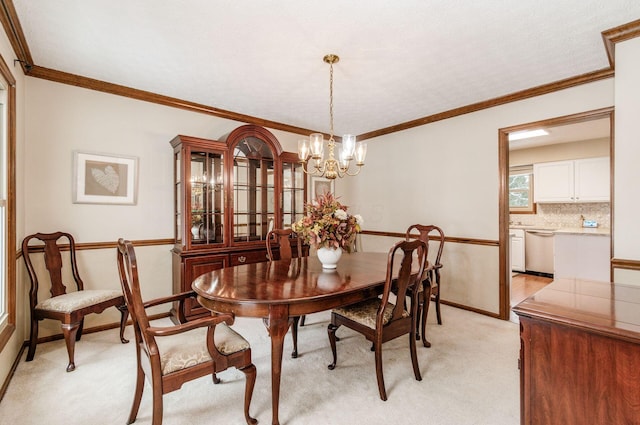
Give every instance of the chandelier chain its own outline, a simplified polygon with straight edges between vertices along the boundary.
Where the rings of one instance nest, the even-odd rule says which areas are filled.
[[[334,125],[333,102],[333,62],[331,62],[330,65],[330,86],[329,90],[330,96],[329,110],[330,114],[330,140],[333,140],[334,130]]]

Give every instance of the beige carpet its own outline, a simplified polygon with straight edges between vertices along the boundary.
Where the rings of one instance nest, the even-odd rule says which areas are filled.
[[[307,316],[307,324],[299,331],[299,359],[290,359],[290,335],[286,338],[279,421],[289,425],[318,424],[365,424],[370,425],[404,423],[440,425],[514,425],[519,423],[519,375],[517,364],[519,346],[518,325],[457,309],[443,306],[444,326],[435,325],[435,310],[430,311],[428,334],[433,345],[430,349],[417,345],[423,381],[419,382],[413,378],[407,338],[402,337],[383,345],[383,359],[388,401],[379,400],[371,345],[357,334],[345,328],[338,329],[338,365],[332,372],[326,369],[331,360],[326,330],[329,317],[328,312]],[[66,374],[66,352],[63,340],[38,345],[34,361],[20,363],[0,405],[0,424],[94,425],[99,424],[125,424],[132,400],[135,377],[135,357],[133,344],[122,345],[118,342],[117,329],[83,336],[76,346],[76,371]],[[164,424],[243,424],[242,403],[245,380],[242,373],[230,370],[219,375],[223,382],[216,386],[205,376],[164,397]],[[250,412],[263,424],[271,424],[270,343],[261,320],[238,318],[234,327],[250,341],[258,376]],[[151,424],[151,391],[147,384],[136,424]],[[127,327],[127,337],[133,339],[132,329]]]

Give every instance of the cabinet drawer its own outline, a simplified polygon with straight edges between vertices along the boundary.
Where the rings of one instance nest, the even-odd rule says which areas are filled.
[[[230,253],[230,266],[234,266],[238,265],[255,263],[267,261],[267,253],[265,249],[235,253]]]

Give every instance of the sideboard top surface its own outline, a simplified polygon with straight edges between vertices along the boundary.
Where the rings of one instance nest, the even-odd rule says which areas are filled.
[[[514,312],[522,317],[531,317],[563,324],[569,326],[587,329],[598,333],[625,339],[633,342],[640,343],[640,286],[575,279],[557,279],[513,308]]]

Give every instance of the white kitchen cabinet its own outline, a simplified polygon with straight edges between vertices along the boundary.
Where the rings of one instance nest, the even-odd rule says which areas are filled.
[[[610,282],[610,259],[611,255],[610,246],[610,235],[578,234],[568,234],[557,232],[554,237],[554,278],[573,278]]]
[[[608,202],[610,198],[610,172],[609,167],[610,161],[608,157],[600,157],[576,160],[559,161],[534,164],[534,202],[540,203],[563,202]]]
[[[511,270],[516,271],[525,272],[525,246],[524,231],[521,229],[510,229],[511,241],[511,246],[510,250],[511,256]]]
[[[610,161],[608,157],[602,157],[600,158],[593,158],[578,160],[575,161],[574,170],[574,194],[576,202],[608,202],[610,199]]]

